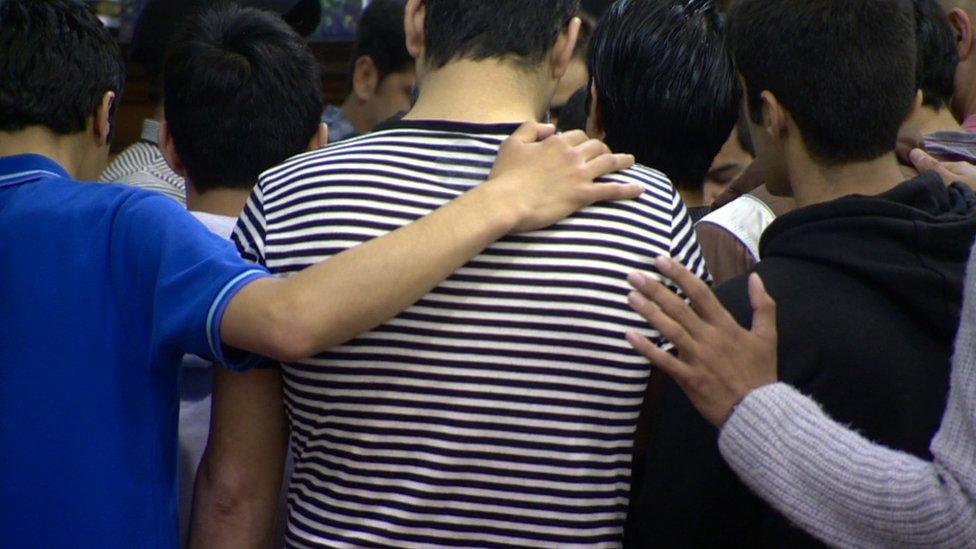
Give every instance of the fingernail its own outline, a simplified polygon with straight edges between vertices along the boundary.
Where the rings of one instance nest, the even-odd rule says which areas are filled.
[[[914,149],[910,151],[909,156],[910,160],[914,163],[917,162],[923,158],[922,150],[918,149]]]
[[[647,279],[645,275],[639,271],[635,271],[628,276],[628,280],[630,284],[636,288],[640,289],[647,284]]]
[[[642,336],[635,332],[631,331],[626,333],[626,339],[633,347],[637,348],[641,340]]]
[[[631,292],[628,297],[628,300],[631,306],[636,309],[641,308],[647,305],[647,301],[641,293],[637,292]]]
[[[660,272],[666,274],[672,269],[673,265],[673,261],[670,257],[664,256],[659,256],[655,261],[655,265]]]

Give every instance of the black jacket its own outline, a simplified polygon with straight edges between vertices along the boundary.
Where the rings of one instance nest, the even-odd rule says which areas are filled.
[[[877,197],[849,197],[793,211],[776,221],[765,233],[761,246],[762,260],[757,269],[778,305],[780,379],[816,399],[834,419],[850,425],[874,441],[929,459],[929,444],[939,426],[947,398],[950,355],[959,320],[966,263],[976,232],[976,196],[963,186],[945,187],[935,176],[921,176]],[[722,460],[717,447],[717,430],[704,421],[673,382],[666,390],[641,475],[635,481],[627,539],[630,547],[799,547],[819,545],[748,491]],[[716,289],[721,300],[744,326],[750,325],[752,315],[744,276]]]

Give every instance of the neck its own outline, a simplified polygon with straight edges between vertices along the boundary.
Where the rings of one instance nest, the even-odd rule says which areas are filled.
[[[193,184],[187,184],[187,209],[191,211],[203,212],[235,218],[240,216],[251,193],[251,189],[215,189],[199,194]]]
[[[962,131],[961,125],[953,116],[949,108],[943,107],[937,111],[929,107],[917,108],[904,124],[901,133],[909,133],[923,136],[932,133],[943,131]]]
[[[404,118],[410,120],[444,120],[487,124],[521,122],[540,119],[548,108],[555,85],[546,81],[542,75],[522,70],[504,61],[492,60],[478,61],[460,60],[450,62],[444,67],[425,74],[419,84],[420,93],[416,104]]]
[[[794,197],[798,207],[803,207],[825,202],[852,195],[874,196],[888,191],[905,181],[894,152],[874,160],[833,166],[818,165],[810,161],[800,169],[791,173],[790,179]]]
[[[153,112],[152,119],[156,121],[161,123],[165,121],[165,112],[164,103],[160,102],[155,108]]]
[[[686,189],[676,185],[676,188],[687,208],[696,208],[704,206],[704,194],[703,189]]]
[[[55,162],[70,174],[72,178],[79,180],[89,180],[96,179],[99,173],[88,173],[94,171],[89,166],[91,151],[86,149],[85,144],[86,134],[82,133],[64,136],[56,134],[45,127],[33,126],[17,132],[0,132],[0,156],[12,156],[28,154],[34,154],[43,156]]]

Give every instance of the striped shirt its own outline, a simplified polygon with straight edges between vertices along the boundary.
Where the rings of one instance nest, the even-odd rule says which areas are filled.
[[[659,172],[639,167],[607,177],[608,181],[643,183],[647,192],[638,200],[600,205],[586,209],[551,229],[502,239],[401,315],[379,328],[314,359],[283,366],[286,405],[292,423],[291,442],[297,465],[290,485],[288,544],[293,547],[382,546],[407,547],[454,546],[619,546],[628,505],[633,438],[650,367],[630,349],[623,336],[628,329],[647,330],[647,324],[628,308],[626,275],[636,269],[650,270],[653,257],[670,254],[707,278],[688,214],[670,182]],[[243,255],[279,274],[293,273],[418,219],[487,179],[501,143],[518,126],[402,121],[387,129],[294,158],[263,175],[234,233]]]
[[[147,118],[143,123],[143,130],[141,140],[126,149],[116,157],[101,176],[100,181],[106,183],[120,183],[161,193],[186,207],[186,188],[184,180],[169,167],[158,146],[158,134],[160,123]]]

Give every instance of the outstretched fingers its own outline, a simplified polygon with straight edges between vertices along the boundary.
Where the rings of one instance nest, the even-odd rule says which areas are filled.
[[[649,300],[670,320],[681,326],[683,330],[694,336],[700,336],[708,326],[702,319],[688,304],[684,299],[658,281],[643,273],[636,272],[627,277],[630,283],[637,291],[630,297],[631,305],[642,298]]]
[[[634,291],[629,295],[628,300],[632,309],[646,319],[662,336],[673,344],[682,353],[693,353],[696,347],[696,343],[692,333],[680,321],[676,320],[672,314],[665,310],[657,303],[649,300],[644,291]],[[648,287],[657,284],[656,282],[649,282]],[[661,287],[664,292],[673,293],[665,288]]]
[[[721,304],[711,288],[700,278],[694,274],[678,261],[668,257],[661,256],[656,259],[655,265],[660,273],[671,280],[684,294],[690,302],[699,317],[710,323],[728,325],[736,322]]]
[[[636,332],[629,332],[626,337],[628,341],[635,350],[649,360],[651,364],[657,367],[680,383],[691,375],[691,368],[669,352],[663,350],[642,335]]]

